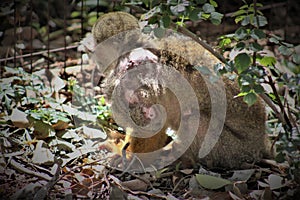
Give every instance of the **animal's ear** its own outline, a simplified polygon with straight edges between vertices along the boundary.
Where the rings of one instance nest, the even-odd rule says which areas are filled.
[[[101,16],[94,25],[92,29],[92,33],[97,44],[100,43],[105,40],[114,35],[116,35],[122,32],[137,29],[139,28],[138,20],[133,16],[125,12],[111,12]]]

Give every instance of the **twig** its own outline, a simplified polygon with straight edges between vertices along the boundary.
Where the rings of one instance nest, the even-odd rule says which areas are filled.
[[[281,7],[286,6],[287,3],[285,2],[281,2],[279,3],[272,3],[268,5],[262,6],[264,7],[259,7],[258,10],[265,10],[273,8]],[[230,12],[232,13],[227,13],[223,16],[228,17],[232,17],[232,15],[236,12]]]
[[[285,125],[286,124],[291,130],[292,126],[286,113],[284,109],[284,107],[280,99],[279,95],[275,86],[275,84],[271,76],[269,75],[267,75],[268,79],[268,83],[271,87],[276,99],[281,110],[282,115],[283,113],[283,119],[285,119],[281,122]]]
[[[286,86],[285,91],[285,96],[284,94],[285,103],[287,110],[288,118],[290,119],[291,123],[297,132],[299,135],[300,133],[300,131],[297,125],[297,123],[293,117],[291,113],[292,113],[291,108],[288,101],[287,102],[288,89]]]
[[[279,112],[274,104],[266,94],[259,94],[259,95],[265,102],[275,113],[275,114],[278,118],[280,121],[284,121],[284,119],[281,113]]]
[[[212,47],[202,40],[196,35],[187,29],[183,27],[177,25],[173,22],[171,22],[171,27],[177,29],[178,29],[178,31],[187,36],[188,36],[194,40],[206,49],[221,61],[225,64],[227,64],[227,60],[220,54],[213,49]]]
[[[174,193],[176,191],[180,184],[182,182],[188,178],[192,177],[192,175],[187,175],[189,176],[182,177],[176,184],[172,190],[171,194],[172,193]]]
[[[35,176],[45,180],[50,181],[51,179],[52,178],[48,175],[43,173],[39,173],[28,169],[26,168],[21,164],[17,162],[13,159],[11,159],[10,163],[15,169],[27,174]]]
[[[36,200],[45,199],[49,191],[57,182],[59,178],[60,171],[61,169],[62,161],[60,160],[55,159],[55,164],[57,167],[54,175],[50,181],[44,186],[38,190],[36,194],[34,196],[33,200]]]

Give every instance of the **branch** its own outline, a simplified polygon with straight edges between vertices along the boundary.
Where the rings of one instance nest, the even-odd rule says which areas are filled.
[[[225,64],[227,64],[227,60],[220,54],[213,49],[212,47],[202,40],[196,35],[187,29],[183,27],[177,25],[173,22],[172,21],[170,26],[175,29],[178,29],[178,31],[187,36],[188,36],[194,40],[206,49],[221,61]]]
[[[288,125],[288,126],[291,130],[292,126],[292,125],[284,109],[284,107],[281,101],[278,93],[276,89],[275,84],[271,76],[270,75],[266,76],[268,77],[268,83],[271,87],[279,106],[281,110],[281,112],[283,115],[284,120],[280,120],[285,124]]]

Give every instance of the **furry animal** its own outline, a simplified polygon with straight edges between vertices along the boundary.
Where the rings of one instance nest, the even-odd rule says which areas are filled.
[[[102,83],[108,99],[113,103],[112,107],[119,125],[128,130],[123,143],[128,145],[127,152],[136,153],[146,165],[161,163],[169,163],[177,159],[182,161],[183,165],[188,166],[200,163],[210,167],[241,168],[243,163],[252,163],[259,160],[263,157],[271,156],[268,140],[265,131],[265,106],[260,98],[251,108],[240,98],[235,97],[239,92],[239,88],[236,82],[232,81],[225,77],[212,76],[214,66],[221,62],[202,46],[190,38],[171,31],[167,32],[165,37],[159,39],[152,36],[142,34],[138,29],[138,21],[131,15],[121,12],[107,13],[99,18],[93,28],[93,35],[96,43],[103,47],[95,51],[95,55],[101,68],[105,59],[111,55],[116,55],[121,52],[123,47],[125,53],[116,60],[111,59],[105,73],[106,77]],[[139,51],[144,51],[138,59],[133,59],[131,53],[134,47],[143,47]],[[116,38],[110,43],[117,43],[110,46],[103,41],[113,35],[121,34],[124,30],[128,32]],[[194,66],[207,68],[209,73],[200,73]],[[193,92],[192,96],[186,95],[189,86]],[[196,105],[185,109],[181,108],[190,104]],[[224,83],[224,96],[222,96],[222,83]],[[105,51],[104,47],[109,46],[111,51]],[[143,71],[145,75],[137,77]],[[175,76],[173,80],[166,77]],[[182,93],[174,92],[174,88]],[[225,101],[218,99],[225,97]],[[117,147],[124,148],[122,144]],[[181,88],[176,86],[178,82]],[[185,81],[180,82],[181,78]]]

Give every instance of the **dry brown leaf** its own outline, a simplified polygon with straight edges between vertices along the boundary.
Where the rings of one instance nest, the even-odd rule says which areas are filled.
[[[51,126],[56,130],[64,130],[68,128],[69,124],[69,123],[59,120],[57,120],[59,121]]]
[[[143,181],[139,179],[136,179],[127,181],[121,183],[122,186],[126,187],[131,190],[134,191],[146,191],[148,187],[148,184]]]

